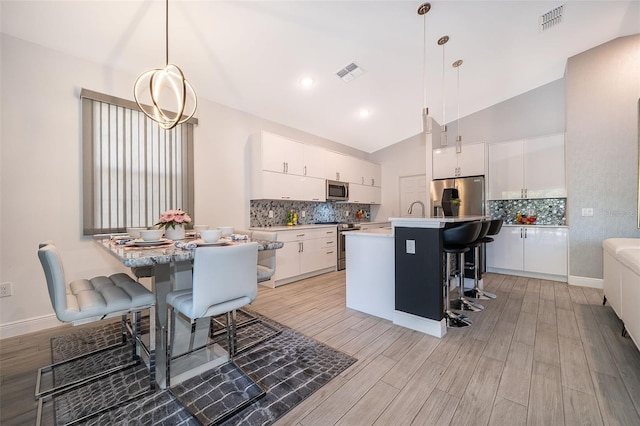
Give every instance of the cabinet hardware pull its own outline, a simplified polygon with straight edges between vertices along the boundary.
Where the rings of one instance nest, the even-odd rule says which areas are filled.
[[[371,186],[374,186],[375,184],[375,180],[373,177],[371,180]]]
[[[286,173],[286,162],[284,162],[282,163],[283,167],[282,169],[283,173]]]
[[[330,251],[325,254],[331,254],[335,253],[332,251]]]
[[[298,237],[302,237],[305,236],[304,232],[303,234],[299,234],[295,235]]]
[[[528,190],[526,187],[524,190],[524,198],[528,198]]]
[[[304,243],[302,242],[300,242],[301,248],[301,252],[304,252]]]
[[[361,177],[361,184],[365,185],[364,184],[364,177]]]
[[[320,199],[318,198],[313,198],[312,201],[317,201]]]
[[[307,173],[307,167],[305,164],[304,169],[304,174],[306,177]]]
[[[290,197],[288,196],[283,196],[280,198],[285,199],[290,199]]]
[[[521,238],[523,238],[523,228],[520,229]]]
[[[339,182],[340,178],[340,174],[338,171],[336,174],[336,180],[338,180]]]
[[[527,230],[525,227],[524,232],[524,238],[527,238]]]

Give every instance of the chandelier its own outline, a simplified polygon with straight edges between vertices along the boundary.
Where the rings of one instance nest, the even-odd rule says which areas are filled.
[[[145,72],[138,77],[134,85],[134,97],[137,104],[145,115],[156,122],[164,129],[168,130],[189,120],[195,113],[197,106],[197,98],[194,90],[190,83],[186,80],[182,71],[177,65],[169,63],[168,39],[168,0],[165,0],[165,67],[153,69]]]

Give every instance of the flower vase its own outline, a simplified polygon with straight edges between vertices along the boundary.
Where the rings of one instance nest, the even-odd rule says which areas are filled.
[[[165,229],[165,237],[170,240],[183,240],[185,237],[185,230],[184,225],[175,225],[174,229],[170,226]]]

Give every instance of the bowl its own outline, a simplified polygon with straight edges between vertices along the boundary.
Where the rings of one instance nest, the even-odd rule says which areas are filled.
[[[157,241],[161,239],[164,233],[164,229],[154,229],[152,230],[141,230],[140,233],[140,237],[145,241]]]
[[[145,227],[127,227],[126,230],[127,233],[130,237],[135,238],[140,238],[141,236],[140,232],[143,230],[147,230],[147,228]]]
[[[207,243],[214,243],[216,242],[221,238],[222,234],[221,230],[217,229],[215,230],[201,230],[200,233],[202,239]]]
[[[221,231],[222,232],[222,236],[225,237],[231,235],[233,232],[233,227],[218,227],[217,229]]]

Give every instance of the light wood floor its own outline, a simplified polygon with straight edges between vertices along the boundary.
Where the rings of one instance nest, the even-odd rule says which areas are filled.
[[[277,425],[510,425],[640,425],[640,354],[631,341],[620,336],[621,324],[609,306],[601,306],[602,291],[542,280],[491,274],[485,275],[485,288],[498,294],[498,299],[484,302],[485,312],[470,314],[475,324],[463,329],[450,329],[445,338],[439,339],[396,326],[387,321],[345,308],[345,272],[335,272],[273,289],[262,288],[252,309],[358,358],[358,362],[278,421]],[[69,330],[62,328],[0,341],[0,424],[5,425],[33,424],[35,417],[33,394],[36,368],[50,361],[49,337]]]

